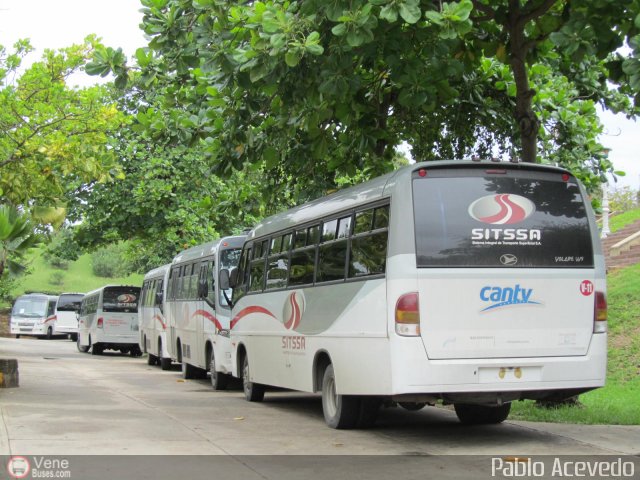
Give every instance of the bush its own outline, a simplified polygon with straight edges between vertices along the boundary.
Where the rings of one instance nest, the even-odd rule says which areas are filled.
[[[121,277],[127,276],[133,272],[133,267],[126,257],[127,244],[123,243],[118,243],[106,246],[96,251],[91,255],[92,259],[92,266],[93,272],[96,276],[108,278]]]
[[[64,283],[64,274],[61,272],[57,271],[52,273],[49,279],[49,284],[56,286],[62,286]]]

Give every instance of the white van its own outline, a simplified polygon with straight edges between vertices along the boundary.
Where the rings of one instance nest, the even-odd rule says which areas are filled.
[[[309,392],[321,392],[325,419],[332,428],[352,428],[373,423],[380,404],[394,402],[412,411],[437,402],[453,405],[462,423],[499,423],[506,419],[513,400],[567,398],[604,385],[607,359],[607,320],[605,264],[595,220],[586,190],[569,171],[544,165],[457,161],[419,163],[263,220],[248,234],[236,272],[221,271],[220,288],[233,287],[231,333],[233,375],[242,378],[247,400],[261,401],[267,385]]]
[[[139,338],[139,344],[142,351],[148,354],[147,360],[149,365],[159,365],[164,370],[170,369],[172,362],[168,349],[167,334],[168,322],[165,315],[165,294],[170,265],[168,264],[149,271],[144,278],[139,309],[139,323],[140,327]]]
[[[22,335],[45,337],[50,340],[56,333],[56,319],[55,310],[58,297],[40,293],[29,293],[21,296],[17,298],[13,306],[10,319],[10,332],[18,338]]]
[[[68,334],[72,341],[77,341],[78,323],[78,316],[82,299],[84,297],[84,293],[62,293],[58,298],[56,309],[56,332],[62,334]]]
[[[93,355],[101,355],[105,349],[118,350],[123,353],[129,353],[133,356],[138,356],[142,354],[138,344],[138,302],[140,294],[140,287],[132,286],[119,286],[109,285],[93,291],[85,295],[82,300],[80,312],[77,345],[78,350],[87,353],[90,348]]]

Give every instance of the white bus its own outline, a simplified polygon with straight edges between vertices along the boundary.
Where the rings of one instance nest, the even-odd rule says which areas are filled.
[[[10,320],[10,333],[14,335],[18,338],[23,335],[42,337],[50,339],[56,334],[56,319],[55,310],[58,297],[40,293],[30,293],[18,297],[13,305]]]
[[[84,297],[84,293],[61,293],[57,301],[55,314],[57,319],[56,322],[56,332],[62,334],[67,334],[72,341],[77,341],[78,323],[78,316],[82,299]]]
[[[80,312],[77,345],[78,350],[85,353],[91,349],[92,355],[100,355],[107,349],[118,350],[122,353],[128,353],[132,356],[138,356],[142,354],[138,344],[138,303],[140,295],[140,287],[108,285],[88,293],[82,299]]]
[[[321,392],[325,421],[333,428],[351,428],[374,423],[380,404],[398,404],[412,410],[438,402],[453,404],[462,423],[500,423],[507,418],[512,401],[524,399],[563,399],[604,385],[607,350],[605,265],[595,221],[585,190],[571,173],[563,169],[533,164],[465,162],[422,162],[263,220],[248,235],[237,271],[221,272],[221,287],[234,287],[231,329],[233,375],[242,377],[246,399],[261,402],[267,385],[309,392]]]
[[[164,310],[165,306],[166,287],[171,264],[167,264],[150,271],[145,275],[141,295],[141,300],[138,311],[140,328],[140,347],[148,356],[147,361],[149,365],[160,365],[163,370],[170,369],[172,362],[168,351],[167,332],[168,325]]]
[[[231,349],[229,341],[230,308],[226,296],[232,293],[220,290],[217,280],[220,269],[229,269],[236,266],[246,236],[231,236],[183,251],[173,259],[169,275],[165,310],[170,332],[170,343],[169,352],[173,360],[181,364],[184,378],[206,378],[208,370],[211,374],[212,387],[216,390],[221,390],[226,388],[231,370]]]

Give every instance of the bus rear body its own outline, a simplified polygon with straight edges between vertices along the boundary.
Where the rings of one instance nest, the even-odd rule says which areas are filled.
[[[55,308],[58,297],[39,293],[32,293],[23,295],[17,298],[13,305],[10,320],[10,333],[14,335],[18,338],[23,335],[51,338],[56,332],[56,319]]]
[[[136,286],[109,285],[88,293],[83,298],[80,312],[77,344],[80,351],[85,352],[91,349],[91,354],[100,355],[105,350],[118,350],[122,353],[130,353],[133,357],[142,354],[138,344],[139,332],[138,305],[141,288]]]
[[[232,333],[234,374],[243,379],[247,396],[264,384],[310,392],[322,391],[326,422],[341,429],[359,425],[382,402],[397,402],[409,408],[437,402],[453,403],[462,422],[503,421],[511,401],[523,399],[563,399],[604,385],[606,365],[606,291],[604,262],[595,221],[584,190],[568,171],[531,164],[502,164],[467,162],[433,162],[410,166],[388,175],[267,219],[251,232],[244,247],[234,291]]]
[[[58,299],[56,309],[56,315],[57,319],[56,324],[56,332],[62,334],[66,334],[70,336],[73,341],[77,340],[78,324],[78,315],[81,303],[84,293],[61,293]]]

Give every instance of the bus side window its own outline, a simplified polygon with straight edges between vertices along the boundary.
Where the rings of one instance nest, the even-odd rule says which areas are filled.
[[[288,247],[289,247],[292,233],[279,236],[272,239],[270,253],[267,262],[266,290],[286,287],[287,283],[287,276],[289,261]]]
[[[238,264],[237,279],[235,288],[233,290],[233,302],[235,302],[246,293],[248,289],[249,273],[249,259],[251,258],[253,251],[251,244],[245,246],[241,254],[241,257]]]
[[[315,277],[315,270],[317,243],[320,237],[320,225],[315,225],[308,228],[306,232],[306,246],[303,248],[299,248],[298,236],[302,231],[296,231],[296,237],[295,248],[292,252],[289,267],[289,276],[288,285],[293,286],[313,284]]]
[[[266,240],[255,252],[260,252],[260,256],[254,255],[255,259],[250,262],[250,277],[249,292],[260,292],[264,289],[266,253],[266,247],[267,243]]]
[[[209,261],[207,265],[207,273],[204,275],[207,280],[208,288],[207,295],[210,305],[215,305],[216,276],[216,270],[214,261]]]
[[[161,307],[161,301],[159,301],[162,295],[163,291],[164,283],[163,285],[163,280],[158,280],[157,288],[155,294],[151,297],[154,305],[157,307]]]
[[[325,222],[323,228],[322,242],[319,248],[317,273],[316,282],[344,280],[346,271],[347,253],[348,242],[347,238],[352,216]]]
[[[356,213],[354,233],[350,242],[351,247],[348,274],[349,278],[354,278],[372,275],[384,274],[386,267],[387,246],[389,215],[389,206],[384,206],[374,209],[370,209]],[[374,217],[379,218],[377,222]]]
[[[52,300],[54,301],[49,301],[48,308],[47,316],[51,316],[55,314],[56,304],[57,304],[57,300]]]

